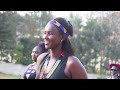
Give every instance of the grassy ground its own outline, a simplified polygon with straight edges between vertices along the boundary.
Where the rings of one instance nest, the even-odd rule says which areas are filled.
[[[8,74],[0,73],[0,79],[20,79],[22,77],[19,75],[14,75]]]

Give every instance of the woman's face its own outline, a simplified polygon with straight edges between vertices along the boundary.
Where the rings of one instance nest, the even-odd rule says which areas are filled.
[[[114,76],[118,75],[119,72],[118,71],[117,67],[113,66],[111,70],[111,75]]]
[[[37,48],[39,47],[34,47],[31,54],[32,58],[32,60],[36,62],[37,61],[37,57],[41,54],[41,51]]]
[[[61,36],[57,28],[58,27],[56,27],[53,25],[49,23],[45,26],[45,28],[43,37],[45,44],[45,48],[48,49],[54,49],[60,45],[61,44],[62,36],[62,34]]]

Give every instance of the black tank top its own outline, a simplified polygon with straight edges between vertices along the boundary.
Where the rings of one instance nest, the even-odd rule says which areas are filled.
[[[43,79],[69,79],[65,74],[64,72],[66,64],[68,57],[66,56],[62,57],[64,56],[61,56],[57,59],[60,60],[61,60],[58,66],[54,71],[50,77],[49,78],[45,77],[47,76],[47,74],[43,74]],[[36,79],[40,79],[40,76],[41,70],[47,60],[49,61],[49,57],[48,54],[47,54],[39,66],[39,72],[36,76]]]
[[[28,67],[28,68],[24,74],[24,79],[35,79],[36,75],[35,64],[30,64]]]

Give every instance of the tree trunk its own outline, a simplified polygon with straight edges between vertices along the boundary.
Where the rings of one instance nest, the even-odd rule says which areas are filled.
[[[100,76],[102,73],[102,59],[103,59],[101,55],[100,66]]]

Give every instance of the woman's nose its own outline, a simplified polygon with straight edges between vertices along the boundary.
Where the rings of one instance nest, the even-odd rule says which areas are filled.
[[[31,56],[34,56],[35,54],[36,53],[31,53]]]
[[[43,39],[45,39],[49,36],[46,34],[45,34],[43,35]]]

